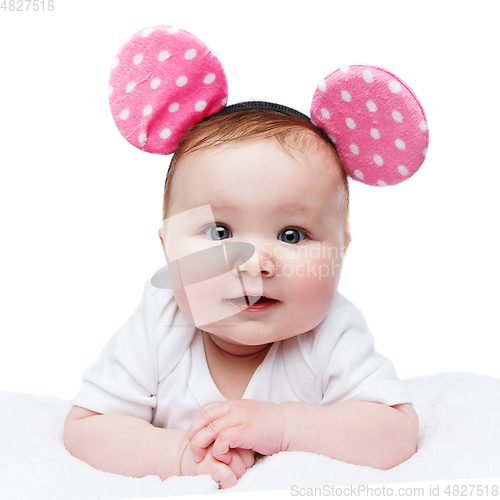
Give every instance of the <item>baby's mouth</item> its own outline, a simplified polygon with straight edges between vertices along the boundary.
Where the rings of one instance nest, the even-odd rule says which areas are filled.
[[[236,297],[228,299],[230,301],[239,303],[245,305],[258,305],[273,301],[276,302],[276,300],[265,296],[244,295],[240,297]]]

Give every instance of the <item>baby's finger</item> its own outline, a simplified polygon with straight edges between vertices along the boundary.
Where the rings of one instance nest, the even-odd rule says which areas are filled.
[[[199,447],[193,447],[191,444],[191,447],[193,454],[194,461],[197,463],[201,462],[205,457],[208,449]]]
[[[225,429],[224,422],[219,422],[223,419],[220,419],[215,422],[211,422],[204,428],[199,431],[190,441],[195,461],[200,462],[205,455],[206,449],[209,446],[215,441],[221,430]],[[221,460],[228,464],[231,459]],[[216,457],[218,461],[221,458]]]
[[[218,455],[217,456],[213,453],[214,458],[215,458],[221,462],[226,463],[224,464],[230,465],[232,460],[232,456],[230,448],[226,453]]]
[[[229,466],[235,475],[238,479],[243,475],[247,468],[245,463],[242,458],[235,450],[230,450],[231,458]]]
[[[194,436],[211,422],[225,415],[230,407],[219,401],[215,402],[212,402],[205,405],[196,413],[187,432],[187,438],[191,441]]]
[[[200,450],[206,448],[215,442],[220,433],[238,424],[238,423],[234,415],[226,415],[211,422],[210,422],[195,435],[194,435],[190,441],[196,463],[199,462],[204,456]],[[217,459],[227,463],[231,462],[229,456],[222,460],[218,455]],[[230,449],[228,449],[219,455],[224,455]]]
[[[246,468],[250,468],[255,462],[255,454],[253,450],[240,448],[238,448],[231,451],[237,453],[242,459],[246,467]]]
[[[231,448],[242,448],[251,449],[253,444],[245,442],[244,429],[242,425],[236,425],[238,426],[227,428],[220,432],[215,440],[212,450],[213,456],[219,460],[224,461],[221,457],[223,457],[228,453]]]
[[[219,483],[219,488],[228,488],[234,486],[237,482],[237,478],[235,474],[230,467],[220,462],[215,462],[213,465],[213,469],[210,474],[215,481]]]

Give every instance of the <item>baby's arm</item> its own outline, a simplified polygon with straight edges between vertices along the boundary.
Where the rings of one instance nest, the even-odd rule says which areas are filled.
[[[254,461],[253,453],[248,450],[232,450],[232,465],[227,465],[215,459],[210,451],[200,463],[194,461],[191,446],[185,432],[181,430],[157,428],[146,421],[137,417],[120,415],[103,415],[74,405],[67,417],[64,428],[65,446],[71,454],[100,470],[135,477],[143,477],[149,475],[156,475],[163,479],[178,475],[189,475],[208,474],[224,488],[234,486],[237,480]]]
[[[213,455],[229,464],[230,458],[227,451],[234,446],[248,448],[265,455],[283,451],[308,451],[350,463],[384,469],[389,469],[408,459],[415,453],[418,428],[418,418],[411,404],[406,404],[390,407],[379,403],[361,402],[346,402],[323,406],[297,402],[288,402],[277,404],[252,400],[229,400],[224,403],[211,403],[202,408],[195,417],[188,433],[196,460],[202,459],[205,448],[214,441]]]
[[[396,466],[409,458],[415,453],[418,428],[418,417],[411,404],[402,404],[391,407],[377,403],[352,401],[324,406],[319,406],[303,403],[287,402],[280,405],[284,413],[285,429],[283,434],[282,449],[289,451],[297,450],[318,453],[349,463],[368,466],[386,470]]]
[[[65,446],[71,454],[100,470],[135,477],[143,477],[147,475],[157,475],[163,479],[167,477],[180,474],[180,466],[183,453],[187,445],[185,432],[174,430],[167,430],[154,427],[146,421],[137,417],[121,415],[103,415],[74,405],[66,419],[64,430]]]

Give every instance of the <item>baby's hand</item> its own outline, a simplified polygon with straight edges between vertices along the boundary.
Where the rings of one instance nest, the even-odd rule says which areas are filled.
[[[184,476],[191,476],[208,474],[218,483],[220,488],[228,488],[234,486],[243,473],[255,463],[254,453],[250,450],[242,449],[235,449],[231,450],[231,459],[228,465],[215,459],[212,454],[212,444],[207,449],[204,458],[196,463],[190,442],[184,451],[181,462],[181,474]]]
[[[254,400],[228,400],[224,402],[213,402],[203,406],[196,414],[187,432],[196,462],[204,458],[207,447],[213,443],[212,453],[215,458],[227,464],[231,464],[233,448],[241,448],[254,451],[264,455],[269,455],[281,451],[285,422],[284,415],[280,406],[274,403]]]

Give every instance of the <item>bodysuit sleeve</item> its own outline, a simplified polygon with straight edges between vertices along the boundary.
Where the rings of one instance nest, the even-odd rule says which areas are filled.
[[[151,422],[156,404],[156,395],[158,383],[158,368],[157,343],[159,339],[159,328],[171,322],[177,308],[171,290],[156,290],[150,284],[146,284],[141,300],[136,310],[127,321],[108,342],[98,358],[83,374],[81,387],[72,404],[103,414],[120,414],[136,416]]]
[[[411,399],[404,385],[398,378],[392,362],[376,351],[373,337],[360,310],[338,293],[331,312],[325,319],[318,332],[314,355],[316,362],[316,392],[320,399],[319,404],[324,405],[346,401],[367,401],[385,404],[389,406],[405,403],[411,403]]]

